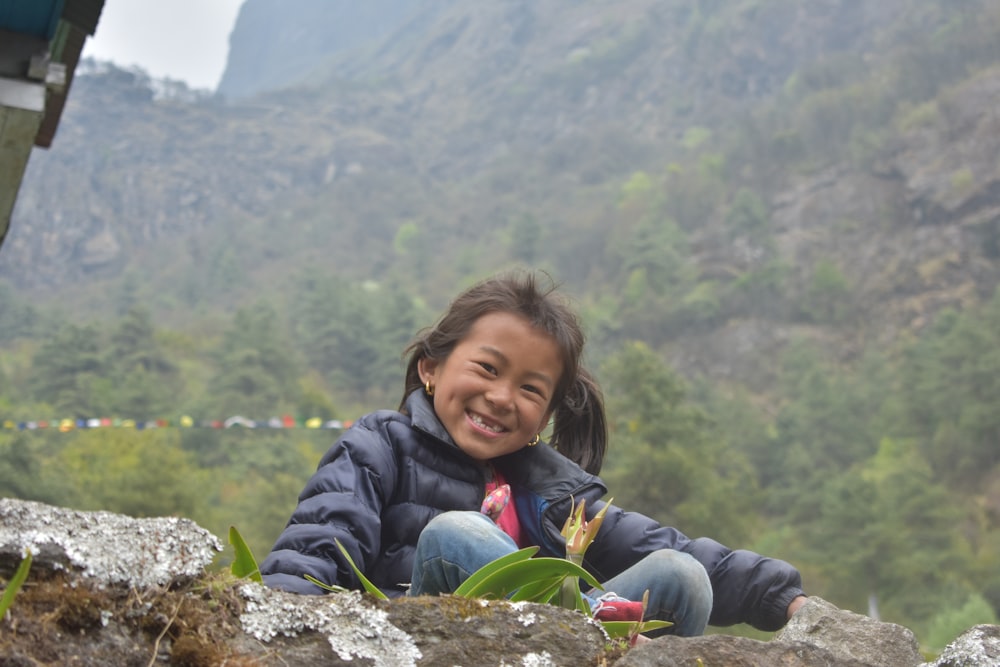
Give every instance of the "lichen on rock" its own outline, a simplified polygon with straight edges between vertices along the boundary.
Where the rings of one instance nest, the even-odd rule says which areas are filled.
[[[966,631],[949,644],[937,659],[926,667],[975,667],[1000,664],[1000,626],[992,625],[977,625]]]
[[[259,584],[249,583],[240,589],[246,603],[241,622],[245,632],[264,642],[269,641],[279,635],[294,637],[306,631],[313,631],[326,636],[332,648],[342,660],[348,661],[361,657],[373,660],[375,665],[390,667],[416,664],[421,657],[421,653],[409,635],[391,624],[385,611],[364,603],[358,591],[320,596],[301,596],[267,588]]]
[[[103,511],[89,512],[53,507],[42,503],[0,498],[0,563],[10,566],[21,560],[29,549],[34,555],[45,551],[51,556],[45,561],[54,569],[65,568],[79,571],[100,584],[122,583],[142,588],[200,576],[223,547],[217,537],[188,519],[174,517],[136,518]]]
[[[0,626],[0,664],[73,664],[82,667],[152,663],[205,667],[224,664],[259,667],[443,665],[530,667],[689,667],[694,664],[758,667],[821,665],[836,667],[992,667],[1000,663],[1000,626],[975,626],[952,643],[934,663],[925,663],[912,632],[904,627],[867,618],[812,596],[783,630],[767,641],[722,634],[691,638],[662,636],[634,648],[610,641],[601,626],[585,614],[551,605],[443,596],[404,597],[385,602],[356,591],[313,596],[291,594],[205,568],[220,549],[218,539],[187,519],[135,519],[107,512],[84,512],[13,499],[0,499],[0,572],[9,577],[28,549],[35,555],[28,579]]]

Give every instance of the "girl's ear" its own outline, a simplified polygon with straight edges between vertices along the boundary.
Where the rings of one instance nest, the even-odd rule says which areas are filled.
[[[433,384],[438,363],[434,360],[427,357],[422,357],[418,362],[418,373],[421,380],[425,384],[429,382]]]

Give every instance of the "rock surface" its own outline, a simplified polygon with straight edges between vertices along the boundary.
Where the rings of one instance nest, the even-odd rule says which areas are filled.
[[[218,539],[191,521],[173,518],[135,519],[105,512],[84,512],[4,498],[0,502],[0,576],[8,579],[29,549],[34,559],[29,577],[0,626],[0,664],[4,666],[71,664],[84,666],[109,665],[364,665],[391,667],[407,665],[482,665],[642,667],[707,666],[747,667],[798,666],[853,667],[976,667],[1000,664],[1000,626],[976,626],[957,639],[934,663],[924,663],[910,630],[842,610],[813,597],[771,642],[726,635],[692,638],[660,637],[631,649],[610,642],[600,626],[577,613],[552,606],[442,597],[379,601],[356,592],[316,596],[293,595],[206,570],[221,547]]]
[[[838,608],[818,598],[813,598],[809,604],[803,607],[775,637],[777,642],[801,642],[825,649],[844,663],[872,666],[898,667],[921,664],[923,660],[919,650],[917,639],[909,629],[895,624],[876,621],[868,617]]]
[[[929,667],[960,667],[986,665],[1000,665],[1000,626],[992,625],[977,625],[964,633],[951,643]]]
[[[83,512],[53,507],[39,503],[0,498],[0,566],[6,569],[17,565],[29,549],[34,557],[35,566],[53,570],[74,570],[98,584],[124,584],[141,588],[172,583],[201,575],[223,547],[216,537],[190,520],[177,518],[137,519],[107,512]]]

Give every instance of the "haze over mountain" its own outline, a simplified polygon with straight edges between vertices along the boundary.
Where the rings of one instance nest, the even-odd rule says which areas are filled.
[[[302,0],[297,2],[291,16],[288,5],[272,0],[247,0],[242,6],[230,42],[230,56],[217,92],[232,98],[246,97],[266,90],[277,89],[308,80],[308,76],[330,56],[355,51],[364,51],[394,35],[401,26],[418,16],[429,17],[445,7],[448,2],[429,2],[425,0],[370,0],[364,3],[322,0]]]
[[[996,621],[1000,605],[1000,293],[1000,4],[992,0],[710,0],[429,0],[362,2],[247,0],[232,36],[232,55],[218,95],[92,61],[79,67],[54,146],[32,155],[0,261],[0,495],[127,513],[190,516],[219,532],[238,524],[259,554],[270,548],[332,433],[283,425],[346,420],[400,401],[401,351],[461,287],[501,268],[525,266],[548,270],[577,302],[589,334],[587,364],[604,389],[612,445],[601,474],[616,502],[683,530],[786,559],[801,568],[810,594],[914,628],[929,651],[942,649],[961,629]],[[68,429],[18,430],[17,423],[68,418]],[[259,419],[267,428],[206,428]],[[98,419],[110,428],[72,428],[78,419]]]
[[[996,114],[1000,11],[990,2],[824,0],[815,2],[698,3],[655,0],[461,3],[423,0],[297,3],[295,13],[276,0],[250,0],[241,8],[219,97],[206,97],[98,64],[78,76],[56,146],[33,155],[0,263],[0,276],[37,302],[102,311],[124,284],[164,318],[189,323],[196,312],[288,295],[290,271],[310,265],[357,283],[374,280],[439,306],[463,281],[514,262],[547,268],[616,324],[603,335],[638,337],[667,352],[679,367],[728,375],[806,329],[851,349],[862,338],[885,339],[922,326],[940,307],[970,305],[990,296],[997,283],[1000,240],[1000,136]]]

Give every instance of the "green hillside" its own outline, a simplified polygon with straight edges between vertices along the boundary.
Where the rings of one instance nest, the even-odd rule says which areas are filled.
[[[810,592],[862,613],[876,603],[883,618],[916,628],[928,649],[940,649],[957,614],[967,626],[1000,609],[1000,386],[1000,115],[1000,7],[986,0],[783,1],[541,0],[537,2],[452,3],[343,49],[310,52],[314,67],[289,85],[238,96],[206,95],[100,63],[81,66],[54,147],[33,154],[0,261],[0,423],[0,493],[142,514],[183,513],[222,535],[234,522],[261,552],[281,528],[300,486],[335,433],[328,430],[182,428],[179,420],[306,418],[344,421],[400,400],[401,350],[461,286],[501,268],[523,266],[547,270],[578,301],[590,335],[589,361],[607,392],[614,435],[604,474],[617,501],[689,532],[760,550],[800,565]],[[17,430],[21,422],[102,417],[166,422],[159,429]],[[251,48],[266,20],[233,35],[239,77],[284,54]],[[282,36],[304,28],[288,16]]]

